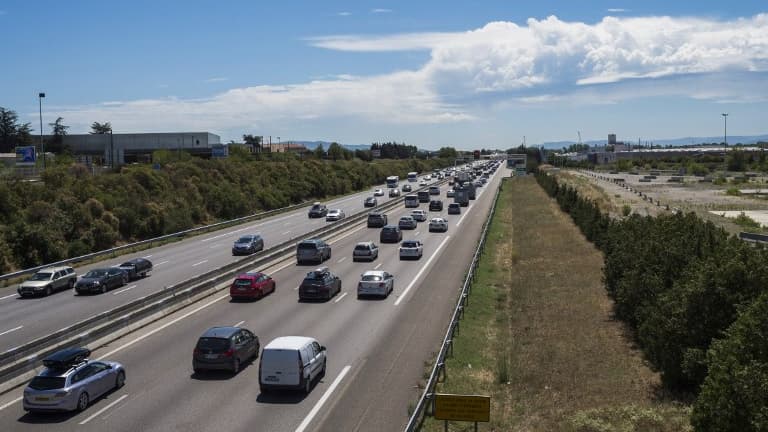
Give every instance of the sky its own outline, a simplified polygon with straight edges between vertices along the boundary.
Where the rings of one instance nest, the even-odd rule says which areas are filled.
[[[234,0],[132,1],[128,2],[0,0],[0,40],[4,40],[0,74],[0,106],[15,111],[39,133],[38,92],[46,92],[42,102],[43,132],[59,116],[72,133],[86,133],[94,121],[111,123],[115,133],[207,131],[220,135],[222,142],[240,141],[243,134],[271,136],[273,141],[326,140],[350,145],[393,140],[432,150],[448,145],[459,149],[500,148],[556,141],[606,139],[609,132],[626,141],[721,135],[724,131],[723,113],[728,113],[728,135],[768,134],[768,1],[569,1],[406,1],[384,0],[278,2]]]

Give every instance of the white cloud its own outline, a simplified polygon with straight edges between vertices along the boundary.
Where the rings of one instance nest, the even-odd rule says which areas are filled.
[[[381,8],[376,8],[371,10],[371,13],[377,14],[384,13],[391,13],[392,11],[391,9]]]
[[[339,16],[351,16],[352,14],[351,12],[343,11],[336,14]]]
[[[614,13],[622,13],[631,11],[629,9],[619,8],[609,8],[608,7],[607,12]]]
[[[204,81],[207,83],[221,82],[226,81],[230,78],[226,77],[215,77],[207,79]]]
[[[409,33],[383,36],[367,37],[356,35],[343,35],[316,37],[307,39],[312,46],[333,50],[357,52],[378,52],[426,50],[430,50],[437,46],[448,44],[461,38],[461,34],[451,33],[439,33]]]

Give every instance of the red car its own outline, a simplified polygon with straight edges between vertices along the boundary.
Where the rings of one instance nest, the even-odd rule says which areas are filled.
[[[263,297],[265,295],[274,291],[276,286],[275,281],[268,275],[258,272],[249,272],[237,276],[230,288],[230,295],[232,299],[254,299]]]

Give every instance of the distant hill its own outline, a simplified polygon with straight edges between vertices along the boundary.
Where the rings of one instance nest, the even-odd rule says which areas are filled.
[[[304,145],[307,149],[313,150],[321,144],[326,151],[332,142],[323,141],[319,141],[290,141],[293,143],[300,144]],[[344,147],[352,151],[357,150],[370,150],[370,144],[366,145],[362,144],[347,144],[339,143]]]
[[[723,140],[723,136],[716,136],[714,137],[689,137],[666,139],[662,139],[648,140],[648,144],[652,142],[655,145],[669,146],[678,147],[682,146],[715,143],[721,143]],[[763,135],[745,136],[728,136],[728,143],[732,145],[735,144],[755,144],[759,141],[768,142],[768,133]],[[557,141],[553,142],[547,142],[543,143],[544,148],[549,149],[561,149],[577,143],[574,141]],[[592,146],[599,145],[603,145],[607,144],[607,139],[603,140],[591,140],[583,141],[584,144],[588,144]],[[633,144],[633,141],[626,141],[627,144]],[[644,140],[641,144],[647,144]]]

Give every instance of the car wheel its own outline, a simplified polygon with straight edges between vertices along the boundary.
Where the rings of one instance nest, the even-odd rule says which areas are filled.
[[[233,374],[237,374],[240,370],[240,362],[239,358],[235,357],[233,364],[232,370]]]
[[[101,288],[101,293],[104,294],[107,292],[107,286],[105,282],[104,286],[103,284]]]
[[[324,359],[323,366],[322,371],[321,369],[320,377],[323,377],[323,379],[326,375],[327,363],[327,359]]]
[[[120,371],[116,377],[115,388],[118,389],[124,386],[125,382],[125,373],[124,371]]]
[[[71,289],[73,289],[75,284],[75,281],[74,280],[70,280],[68,284],[68,288]]]
[[[305,381],[304,388],[304,392],[307,394],[309,394],[311,390],[311,377],[307,377]]]
[[[203,370],[198,368],[193,368],[193,373],[196,375],[202,374]]]
[[[86,409],[88,407],[89,403],[89,397],[88,393],[84,392],[79,396],[77,404],[77,411],[82,411]]]

